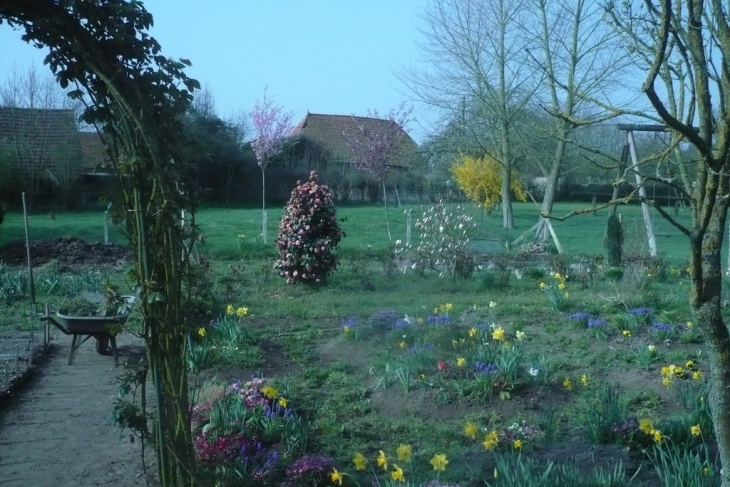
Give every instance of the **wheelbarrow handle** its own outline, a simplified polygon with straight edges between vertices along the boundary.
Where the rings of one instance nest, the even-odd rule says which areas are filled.
[[[48,315],[44,315],[40,317],[41,321],[47,321],[54,325],[57,328],[64,334],[68,336],[73,335],[73,333],[69,332],[66,328],[55,320],[52,316]]]

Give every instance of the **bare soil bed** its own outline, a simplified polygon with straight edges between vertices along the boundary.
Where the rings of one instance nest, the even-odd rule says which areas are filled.
[[[62,237],[57,239],[47,240],[39,240],[31,242],[31,257],[33,266],[40,266],[54,260],[61,266],[119,266],[129,259],[130,253],[128,249],[122,246],[114,244],[88,243],[78,237]],[[7,265],[14,266],[27,264],[26,246],[24,241],[14,241],[0,246],[0,261]]]

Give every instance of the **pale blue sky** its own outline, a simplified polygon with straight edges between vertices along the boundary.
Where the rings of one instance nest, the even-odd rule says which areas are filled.
[[[241,110],[249,112],[257,99],[262,98],[266,87],[277,103],[293,113],[295,124],[309,111],[313,113],[366,115],[372,108],[384,113],[407,100],[404,89],[394,74],[398,66],[410,63],[417,54],[419,0],[246,0],[145,0],[145,6],[156,18],[152,34],[161,44],[165,55],[177,58],[188,58],[194,63],[188,74],[210,88],[215,96],[217,112],[225,118]],[[42,68],[43,53],[20,41],[20,34],[3,25],[0,29],[0,83],[14,67],[24,69],[31,65]],[[415,122],[408,129],[417,141],[423,141],[425,131]]]

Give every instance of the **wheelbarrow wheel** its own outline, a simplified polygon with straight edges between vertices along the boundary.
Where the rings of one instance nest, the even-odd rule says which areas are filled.
[[[96,337],[96,350],[98,354],[105,355],[108,353],[109,337],[107,336],[100,336]]]

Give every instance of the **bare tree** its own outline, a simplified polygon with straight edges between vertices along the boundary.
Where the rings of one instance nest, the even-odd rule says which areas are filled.
[[[73,104],[50,75],[41,75],[33,66],[25,72],[15,68],[0,89],[0,102],[6,131],[9,135],[5,149],[12,163],[12,172],[24,191],[28,193],[31,203],[36,199],[41,187],[42,180],[47,177],[60,188],[62,196],[69,196],[73,184],[78,176],[81,158],[76,132],[76,124]]]
[[[474,106],[473,110],[481,122],[466,128],[468,136],[485,152],[499,162],[503,168],[501,198],[504,227],[512,228],[513,220],[510,193],[511,178],[518,159],[514,147],[516,118],[531,99],[540,83],[539,72],[525,64],[525,49],[529,47],[521,26],[528,22],[530,12],[527,0],[430,0],[421,13],[423,22],[421,50],[423,57],[420,64],[401,71],[398,76],[416,99],[451,115],[445,118],[450,120],[462,110],[466,102]]]
[[[537,15],[536,24],[526,24],[525,35],[534,39],[534,48],[529,51],[529,60],[545,74],[544,90],[539,91],[540,105],[554,117],[548,126],[542,127],[545,135],[555,140],[553,156],[543,161],[540,157],[532,158],[546,178],[541,210],[543,214],[551,214],[560,177],[576,127],[601,122],[616,115],[610,113],[588,118],[580,113],[588,98],[605,98],[616,84],[618,75],[624,72],[629,58],[621,48],[619,34],[606,23],[603,2],[598,0],[529,0]],[[547,237],[546,220],[542,216],[538,230],[538,237],[544,241]]]

